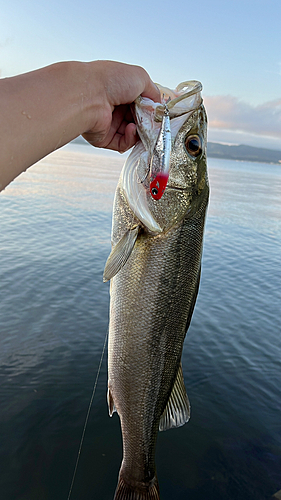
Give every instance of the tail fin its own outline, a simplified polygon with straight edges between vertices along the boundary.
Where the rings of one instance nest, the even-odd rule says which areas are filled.
[[[120,475],[114,498],[114,500],[160,500],[159,492],[159,488],[158,481],[156,477],[147,485],[142,483],[138,485],[132,486],[125,482],[121,475]]]

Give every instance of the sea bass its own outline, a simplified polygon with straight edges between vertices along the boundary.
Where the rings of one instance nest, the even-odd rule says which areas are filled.
[[[110,416],[116,410],[120,418],[123,442],[123,458],[114,500],[160,500],[155,464],[155,450],[158,431],[180,426],[189,420],[190,408],[184,384],[181,360],[184,339],[190,323],[198,291],[200,276],[204,224],[209,194],[206,160],[206,141],[207,119],[201,96],[202,85],[196,81],[189,81],[179,85],[175,91],[159,86],[163,98],[161,103],[156,103],[146,98],[139,97],[132,106],[140,139],[125,162],[116,191],[113,212],[112,239],[112,251],[105,266],[104,281],[110,280],[110,315],[108,357],[108,402]]]

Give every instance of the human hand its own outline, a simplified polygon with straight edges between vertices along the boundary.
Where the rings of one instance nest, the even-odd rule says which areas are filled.
[[[110,61],[98,61],[90,62],[66,61],[13,77],[0,79],[0,191],[22,172],[45,156],[66,144],[82,134],[92,145],[124,152],[133,146],[137,140],[136,127],[130,109],[130,104],[141,94],[155,101],[160,100],[159,91],[143,68]]]
[[[117,62],[109,61],[96,61],[88,64],[90,64],[96,78],[95,99],[91,128],[86,132],[82,134],[87,141],[94,146],[102,148],[106,148],[118,151],[122,153],[128,150],[137,142],[138,138],[136,127],[130,108],[130,104],[140,95],[150,98],[156,102],[160,100],[160,92],[147,73],[143,68]]]

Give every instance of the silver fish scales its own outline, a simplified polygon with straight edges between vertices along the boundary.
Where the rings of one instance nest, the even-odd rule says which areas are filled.
[[[141,140],[135,147],[124,165],[116,191],[113,211],[112,250],[105,267],[104,281],[111,280],[110,316],[108,358],[108,401],[110,415],[117,411],[121,421],[123,444],[123,458],[114,500],[160,500],[155,463],[155,451],[158,431],[180,426],[189,420],[190,408],[184,384],[181,362],[183,343],[191,319],[197,296],[200,278],[204,225],[209,193],[206,162],[206,140],[207,119],[200,92],[202,88],[200,82],[192,81],[183,83],[174,91],[160,87],[166,102],[156,104],[145,98],[138,98],[135,103],[134,112]],[[150,192],[151,174],[151,160],[157,148],[162,119],[168,106],[171,120],[171,147],[169,173],[167,185],[160,199],[154,199]]]

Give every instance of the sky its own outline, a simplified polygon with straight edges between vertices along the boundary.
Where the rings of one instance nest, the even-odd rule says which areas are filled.
[[[75,60],[88,61],[98,59],[110,59],[143,66],[147,70],[154,81],[174,89],[180,82],[193,79],[202,81],[203,86],[203,96],[209,120],[209,141],[233,144],[244,144],[281,150],[281,0],[212,0],[169,2],[165,0],[118,0],[75,0],[14,0],[10,2],[0,0],[0,77],[8,77],[63,60]]]

